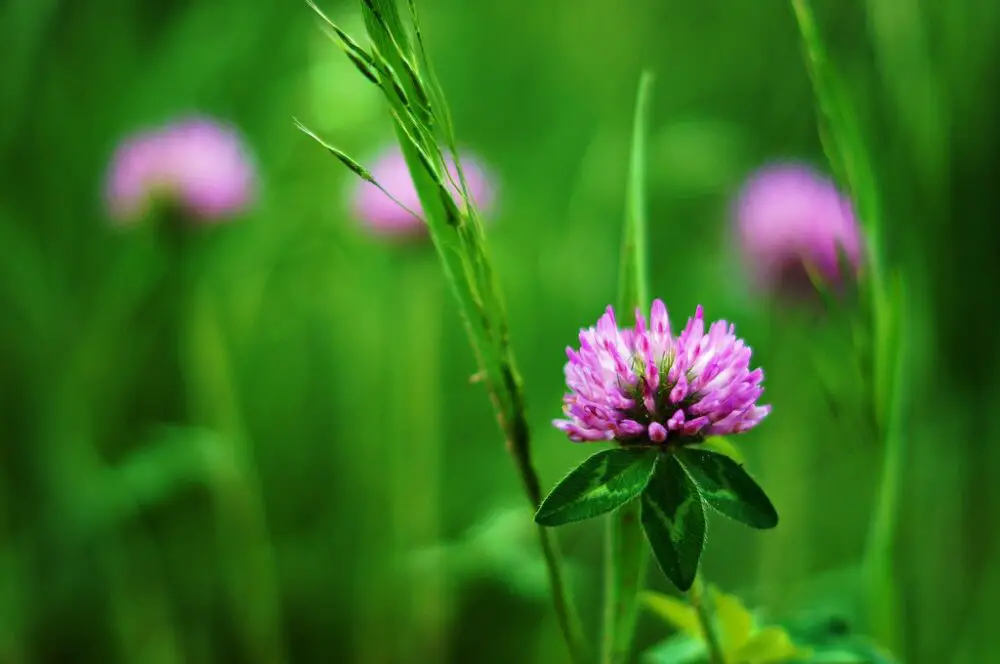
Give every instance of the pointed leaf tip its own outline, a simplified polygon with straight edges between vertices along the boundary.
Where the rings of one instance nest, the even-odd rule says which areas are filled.
[[[647,485],[656,459],[655,451],[618,448],[599,451],[587,459],[560,481],[542,502],[535,516],[535,523],[546,526],[556,526],[592,518],[612,511],[638,496]]]
[[[659,455],[648,485],[642,494],[641,513],[641,522],[657,563],[669,580],[681,591],[687,591],[693,585],[701,555],[705,544],[706,522],[702,500],[694,483],[675,455]]]
[[[778,513],[764,491],[740,464],[727,456],[702,449],[683,449],[679,454],[680,461],[693,478],[704,501],[722,515],[756,529],[771,529],[778,525]]]
[[[624,311],[638,307],[644,309],[649,306],[649,284],[647,214],[647,148],[652,102],[652,92],[654,77],[651,71],[645,70],[641,74],[636,95],[631,144],[631,149],[626,188],[626,211],[621,246],[618,305]]]

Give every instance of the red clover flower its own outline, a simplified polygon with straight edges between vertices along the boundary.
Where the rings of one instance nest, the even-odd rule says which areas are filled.
[[[813,292],[814,288],[805,266],[810,265],[825,283],[835,286],[851,275],[841,275],[838,247],[844,252],[853,271],[857,272],[861,251],[861,236],[852,203],[838,191],[832,182],[807,166],[794,163],[778,163],[763,168],[749,178],[736,200],[734,214],[739,246],[758,288],[784,295],[799,296]]]
[[[115,220],[126,225],[136,223],[156,203],[162,202],[175,206],[195,221],[204,222],[220,221],[242,212],[250,203],[254,192],[256,177],[255,168],[242,139],[233,128],[206,117],[188,117],[158,128],[137,133],[123,140],[112,158],[106,182],[106,198],[109,212]]]
[[[742,433],[757,425],[770,411],[770,406],[756,405],[762,393],[763,370],[749,368],[751,349],[735,335],[735,327],[721,319],[706,329],[701,305],[677,338],[672,335],[667,309],[659,298],[652,305],[649,323],[637,308],[634,328],[619,328],[613,308],[609,306],[595,327],[580,330],[580,349],[567,348],[566,380],[570,391],[564,398],[564,412],[569,419],[553,421],[574,442],[615,440],[624,445],[679,445],[699,442],[708,436]]]

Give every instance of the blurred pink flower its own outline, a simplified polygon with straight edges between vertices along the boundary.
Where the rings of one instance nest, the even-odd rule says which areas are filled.
[[[861,237],[852,202],[839,192],[831,181],[807,166],[795,163],[779,163],[762,168],[749,178],[736,201],[734,214],[739,245],[757,288],[781,295],[800,296],[811,294],[815,289],[804,266],[810,265],[825,283],[835,287],[840,285],[844,276],[839,273],[838,247],[843,251],[853,269],[855,277],[861,258]]]
[[[252,201],[256,182],[255,168],[242,139],[234,128],[206,117],[189,117],[172,122],[161,127],[136,133],[122,141],[112,158],[106,181],[106,200],[111,217],[121,224],[135,223],[157,203],[167,203],[175,206],[196,221],[211,222],[223,220],[244,211]]]
[[[378,157],[370,171],[375,180],[399,202],[394,201],[370,182],[360,180],[354,189],[352,205],[354,215],[376,234],[385,236],[411,237],[426,234],[426,225],[422,218],[423,210],[404,157],[398,146],[393,146]],[[471,154],[461,154],[460,159],[470,194],[479,211],[484,214],[492,209],[495,193],[495,184],[491,175],[481,161]],[[453,159],[448,154],[445,161],[454,183],[460,186],[459,176]],[[460,189],[449,182],[453,198],[461,205]],[[402,208],[400,204],[417,214],[419,218]]]

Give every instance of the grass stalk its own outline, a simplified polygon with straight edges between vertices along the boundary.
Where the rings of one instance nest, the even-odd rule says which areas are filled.
[[[396,0],[360,0],[372,50],[360,52],[348,40],[340,38],[336,41],[356,65],[362,61],[361,73],[378,85],[389,104],[399,142],[412,177],[442,269],[456,300],[508,449],[531,506],[536,508],[542,500],[541,484],[533,462],[524,393],[510,343],[504,302],[487,250],[482,223],[467,188],[444,95],[430,69],[413,2],[408,4],[411,27],[417,29],[417,40],[411,39]],[[558,544],[552,531],[539,527],[538,531],[557,617],[573,661],[584,662],[586,649],[570,591],[563,574]],[[463,206],[459,206],[451,195],[452,177],[444,166],[443,142],[455,159]],[[329,145],[325,146],[358,174],[365,171],[342,153]],[[313,6],[327,25],[335,25]]]
[[[401,404],[393,444],[392,475],[392,522],[396,537],[396,550],[404,554],[437,544],[441,537],[441,492],[444,443],[441,428],[440,380],[443,350],[441,324],[442,298],[440,269],[426,260],[427,256],[422,251],[417,255],[398,256],[402,269],[396,272],[392,286],[397,295],[386,299],[393,304],[390,321],[408,331],[409,344],[398,346],[399,355],[393,365],[393,382],[397,395],[391,402]],[[406,571],[402,626],[405,638],[400,640],[399,658],[431,662],[447,661],[446,606],[443,570],[436,565],[418,574]],[[413,389],[417,379],[423,384],[423,389]]]
[[[689,601],[695,610],[707,648],[709,664],[727,664],[724,652],[714,622],[711,609],[706,602],[705,584],[700,572],[696,577],[693,585],[688,594]]]
[[[279,588],[260,484],[252,453],[246,438],[232,376],[231,360],[214,305],[206,290],[191,283],[193,289],[182,325],[181,351],[189,408],[196,419],[217,431],[229,447],[223,452],[232,464],[232,471],[219,476],[210,488],[216,511],[217,541],[226,560],[231,607],[236,614],[237,626],[248,656],[261,664],[281,664],[287,660],[282,634]]]
[[[641,528],[639,501],[634,501],[608,515],[606,528],[605,587],[601,660],[602,664],[618,664],[627,661],[631,648],[639,611],[638,597],[641,592],[649,557],[647,545]],[[623,315],[637,308],[646,309],[650,304],[647,238],[646,186],[646,147],[654,76],[645,70],[640,77],[636,101],[626,199],[626,208],[621,251],[618,306]]]
[[[790,0],[801,33],[804,52],[820,114],[820,133],[826,153],[839,179],[848,189],[856,206],[865,235],[867,258],[866,292],[874,340],[873,373],[875,418],[883,449],[883,463],[864,556],[866,605],[868,609],[871,635],[883,646],[899,657],[903,657],[899,589],[893,562],[895,551],[902,473],[906,455],[906,437],[903,426],[905,417],[903,372],[906,366],[907,348],[905,315],[906,282],[899,271],[889,271],[884,248],[884,230],[881,201],[872,162],[856,111],[842,79],[828,57],[819,29],[808,0]]]

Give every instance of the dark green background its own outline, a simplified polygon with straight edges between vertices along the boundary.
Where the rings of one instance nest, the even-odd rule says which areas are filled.
[[[14,0],[0,6],[0,434],[0,662],[564,662],[525,503],[482,387],[468,384],[475,365],[429,245],[391,246],[365,236],[346,210],[352,175],[293,126],[293,115],[364,162],[392,138],[390,119],[378,94],[323,35],[305,4],[293,1]],[[854,614],[852,572],[862,550],[882,453],[866,424],[867,378],[853,370],[846,328],[751,296],[729,240],[728,206],[743,177],[771,159],[802,158],[824,168],[810,88],[790,7],[784,1],[605,0],[428,0],[419,2],[430,49],[449,99],[461,143],[480,154],[498,174],[499,198],[488,234],[511,316],[511,336],[525,380],[539,468],[547,487],[593,448],[570,444],[548,422],[559,415],[564,347],[613,300],[634,89],[642,66],[657,74],[649,171],[652,286],[679,323],[703,302],[708,317],[734,320],[764,369],[772,417],[738,442],[781,513],[779,529],[761,534],[713,519],[704,569],[711,581],[784,615],[806,609]],[[1000,230],[995,221],[1000,7],[991,3],[815,2],[822,29],[860,107],[883,194],[890,256],[907,271],[914,349],[906,375],[908,443],[897,568],[905,594],[906,662],[980,664],[994,656],[1000,494],[994,297]],[[102,177],[113,148],[124,133],[192,111],[210,113],[241,126],[260,165],[260,203],[240,222],[186,239],[181,262],[145,231],[116,232],[101,210]],[[594,522],[563,529],[564,545],[589,632],[597,633],[602,527]],[[360,40],[364,27],[355,4],[326,2],[322,8]],[[669,628],[647,614],[639,626],[643,649],[668,635]],[[161,423],[201,428],[163,431]]]

